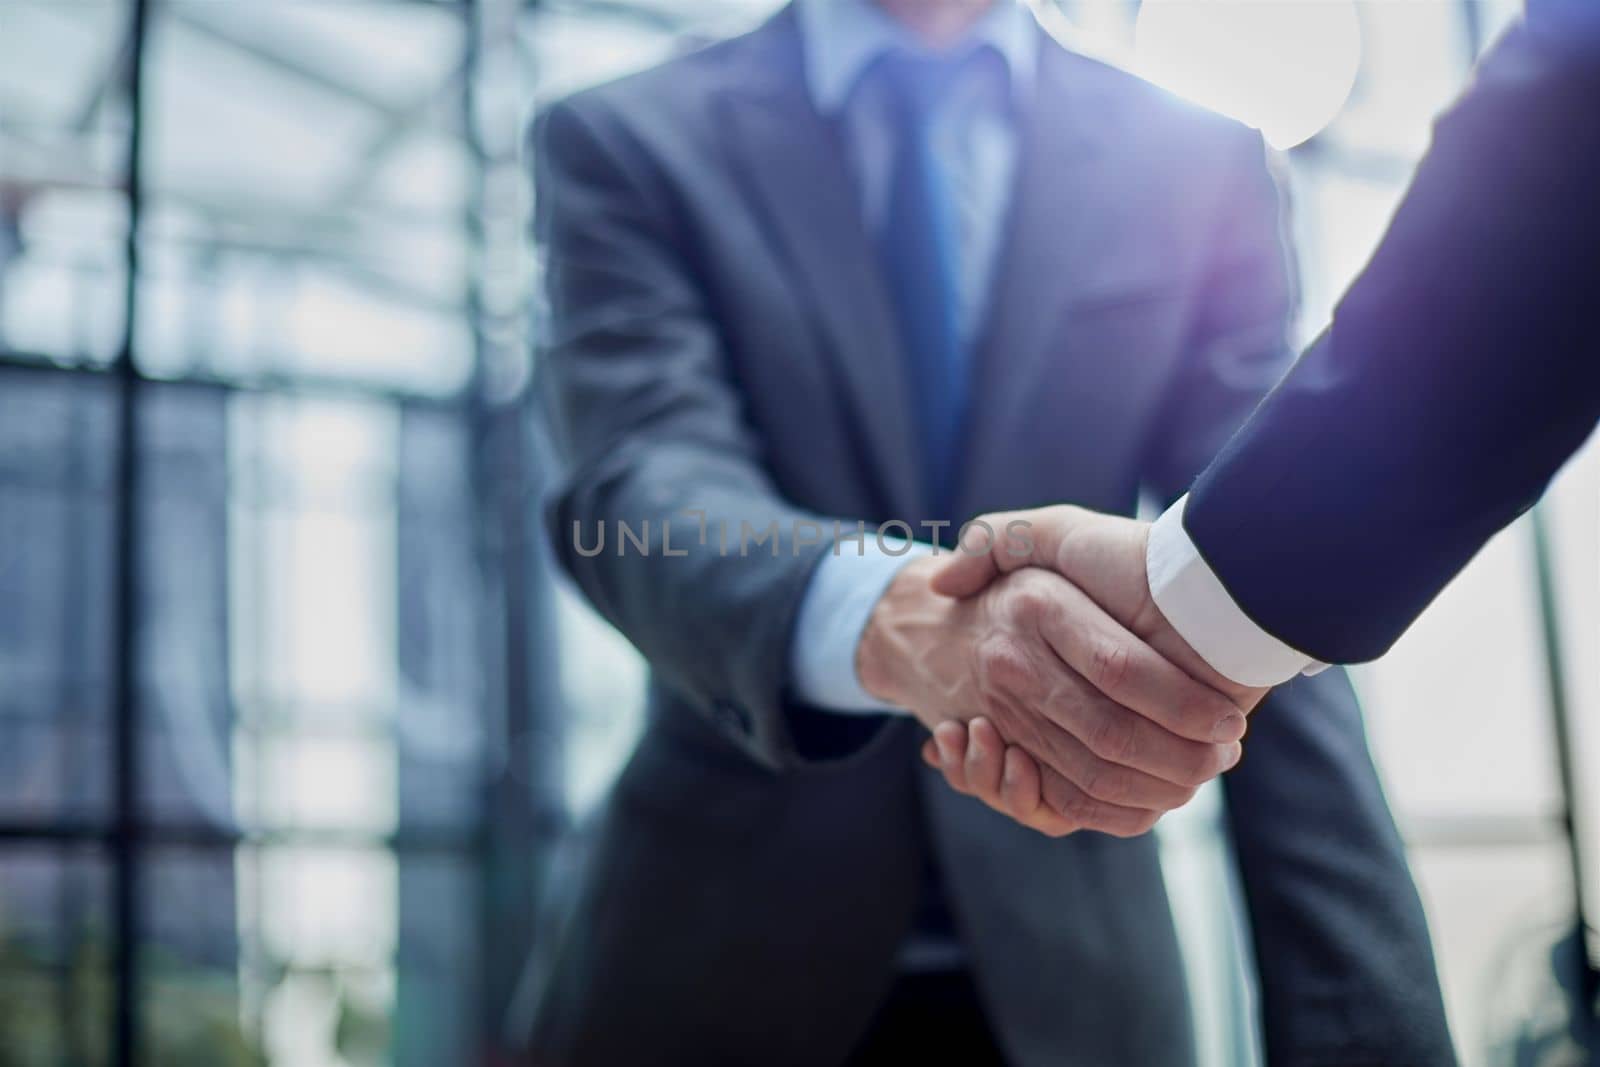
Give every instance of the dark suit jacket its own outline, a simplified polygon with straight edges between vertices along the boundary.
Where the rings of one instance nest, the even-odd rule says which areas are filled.
[[[568,467],[549,509],[555,548],[586,596],[648,657],[654,673],[648,729],[609,801],[579,909],[558,948],[534,1043],[539,1063],[829,1064],[846,1056],[891,981],[927,854],[936,858],[997,1032],[1015,1063],[1180,1067],[1193,1056],[1186,990],[1153,838],[1039,837],[950,790],[916,759],[920,728],[910,720],[836,715],[800,705],[785,688],[791,625],[813,568],[830,545],[803,546],[794,521],[930,519],[916,463],[909,395],[888,304],[835,128],[816,114],[803,87],[797,23],[787,10],[753,33],[555,104],[538,122],[534,147],[551,330],[540,373]],[[1290,297],[1275,190],[1256,134],[1182,105],[1127,75],[1043,40],[1007,239],[974,368],[972,432],[959,497],[961,514],[1063,500],[1130,513],[1142,484],[1175,495],[1283,371]],[[1262,974],[1267,1038],[1274,1064],[1438,1064],[1452,1062],[1424,921],[1345,680],[1336,673],[1288,686],[1257,714],[1250,756],[1228,779],[1228,799]],[[600,523],[651,524],[657,552],[586,555]],[[738,553],[738,530],[777,522],[780,542]],[[718,550],[719,521],[734,547]]]
[[[1596,14],[1571,0],[1564,17],[1553,2],[1546,21],[1514,29],[1482,63],[1473,87],[1437,124],[1435,139],[1377,252],[1339,305],[1330,328],[1194,487],[1185,526],[1232,596],[1263,628],[1324,662],[1356,662],[1380,657],[1482,545],[1536,501],[1557,469],[1591,432],[1600,414],[1600,38]]]

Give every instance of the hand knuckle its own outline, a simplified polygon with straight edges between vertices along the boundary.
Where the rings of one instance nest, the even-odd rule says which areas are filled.
[[[1073,789],[1063,798],[1061,812],[1064,818],[1075,825],[1086,827],[1094,825],[1099,806],[1091,797],[1079,790]]]
[[[1128,714],[1120,711],[1102,715],[1091,728],[1085,742],[1095,755],[1115,763],[1129,765],[1139,754],[1140,745],[1137,731]]]
[[[985,690],[1008,689],[1027,684],[1031,676],[1028,660],[1020,645],[1008,637],[995,636],[984,641],[978,652],[980,679]]]
[[[1129,790],[1129,780],[1127,774],[1102,761],[1095,761],[1085,771],[1080,784],[1082,789],[1091,796],[1103,801],[1115,803],[1125,799]]]
[[[1090,655],[1090,679],[1101,691],[1109,694],[1119,692],[1126,683],[1131,669],[1131,656],[1126,646],[1114,640],[1107,639],[1095,642]]]
[[[1011,589],[1009,599],[1009,607],[1013,616],[1017,621],[1030,624],[1036,622],[1049,608],[1048,599],[1033,581],[1028,580],[1028,576],[1024,575]]]

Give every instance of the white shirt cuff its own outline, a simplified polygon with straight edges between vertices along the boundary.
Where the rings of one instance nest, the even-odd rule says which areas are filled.
[[[798,613],[790,653],[791,680],[799,698],[809,704],[834,712],[866,714],[891,713],[906,714],[907,710],[880,700],[862,689],[855,668],[857,648],[871,612],[899,570],[910,561],[933,551],[931,546],[891,537],[867,537],[861,542],[837,542],[832,553],[821,560],[811,578]]]
[[[1243,611],[1201,555],[1182,524],[1188,495],[1173,505],[1152,525],[1147,546],[1147,577],[1153,599],[1165,618],[1199,655],[1219,673],[1240,684],[1255,687],[1275,686],[1302,674],[1316,674],[1327,666],[1292,648],[1262,629]]]

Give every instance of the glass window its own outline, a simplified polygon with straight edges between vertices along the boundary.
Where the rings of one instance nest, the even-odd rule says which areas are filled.
[[[539,312],[525,126],[538,105],[769,17],[779,0],[481,0],[474,3],[158,0],[141,27],[128,0],[5,0],[0,46],[0,606],[0,1032],[22,1063],[109,1063],[117,1005],[136,1006],[143,1063],[460,1063],[514,1056],[529,958],[542,946],[529,903],[570,885],[590,821],[641,728],[646,665],[549,565],[538,515],[546,455],[529,399]],[[1534,531],[1521,524],[1471,567],[1385,663],[1359,673],[1374,744],[1424,886],[1462,1047],[1472,1057],[1504,1040],[1540,997],[1540,964],[1572,891],[1560,844],[1546,637],[1534,581]],[[1364,64],[1353,96],[1328,131],[1287,157],[1304,292],[1301,335],[1315,335],[1380,238],[1437,114],[1467,79],[1470,57],[1514,18],[1519,0],[1360,1]],[[1600,634],[1600,463],[1592,450],[1564,475],[1545,513],[1557,565],[1558,619],[1575,719],[1600,715],[1600,678],[1590,668]],[[1060,0],[1083,40],[1126,58],[1139,4]],[[1178,879],[1215,875],[1203,804],[1169,842],[1169,871]],[[1191,942],[1196,983],[1226,976],[1230,950],[1214,928]],[[132,332],[125,315],[129,225],[139,223]],[[1600,857],[1600,799],[1587,797],[1590,854]],[[111,903],[130,886],[140,907],[126,930]],[[112,981],[122,948],[136,948],[137,981]],[[1584,767],[1600,758],[1600,731],[1579,726]],[[144,163],[137,184],[126,171],[136,129]],[[1240,1034],[1202,1034],[1211,1049],[1238,1049]],[[134,416],[133,456],[121,453],[123,411]],[[122,627],[117,598],[134,591],[134,626]],[[1196,904],[1188,926],[1201,932],[1216,916]],[[122,786],[138,798],[131,813],[113,809]]]
[[[113,459],[111,396],[104,381],[68,378],[34,370],[0,370],[0,603],[14,606],[0,613],[0,778],[0,819],[36,824],[57,821],[98,821],[107,817],[109,758],[111,508],[107,496]]]
[[[464,1063],[508,1042],[484,1024],[508,998],[528,952],[533,859],[560,810],[534,812],[550,783],[528,751],[553,709],[529,666],[508,681],[509,629],[542,648],[529,524],[517,510],[533,499],[524,409],[526,294],[495,271],[526,272],[526,196],[488,198],[489,174],[516,174],[530,78],[514,37],[483,44],[514,10],[369,0],[252,5],[166,0],[139,26],[121,1],[15,0],[0,32],[0,603],[0,920],[0,1022],[6,1062],[109,1064],[118,1006],[135,1007],[138,1062],[163,1064]],[[130,340],[123,311],[129,221],[130,56],[143,59],[137,313]],[[468,101],[497,78],[519,101],[467,126]],[[483,885],[490,869],[505,910],[487,944]],[[116,600],[126,566],[135,598],[133,629],[122,628]],[[121,946],[136,948],[136,981],[113,982]],[[111,905],[129,887],[139,908],[128,930]],[[133,456],[121,453],[123,411],[134,414]],[[120,656],[135,664],[131,692],[118,687]],[[131,724],[132,753],[117,752],[118,727]],[[124,786],[137,798],[130,812],[111,807]]]
[[[79,846],[12,843],[0,861],[0,1033],[4,1033],[6,1062],[21,1064],[83,1063],[98,1066],[110,1063],[107,1025],[112,1007],[110,967],[114,936],[108,917],[109,866],[96,850]]]
[[[162,5],[151,31],[146,178],[149,197],[140,310],[139,359],[155,375],[200,371],[253,377],[289,374],[356,380],[434,393],[460,390],[470,374],[473,341],[466,308],[468,193],[473,181],[469,147],[462,141],[464,25],[459,13],[443,6],[364,2],[335,5],[299,0],[264,6],[173,0]]]
[[[121,248],[127,225],[127,203],[121,181],[128,114],[119,79],[119,50],[125,37],[127,5],[120,0],[87,0],[65,4],[50,0],[15,0],[6,4],[4,33],[0,35],[0,344],[18,353],[54,361],[100,363],[110,361],[120,345],[125,268]]]

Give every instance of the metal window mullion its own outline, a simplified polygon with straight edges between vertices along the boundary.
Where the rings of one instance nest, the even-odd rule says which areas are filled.
[[[143,561],[140,517],[142,484],[141,427],[142,382],[135,366],[141,217],[143,208],[142,167],[145,110],[144,69],[151,13],[149,0],[131,0],[124,88],[128,112],[128,132],[124,181],[129,208],[125,248],[124,322],[120,350],[111,370],[119,386],[120,410],[113,531],[115,537],[112,648],[113,707],[112,918],[115,935],[112,1055],[117,1067],[136,1067],[140,1061],[139,978],[139,796],[141,695],[138,656],[141,614],[139,569]]]

